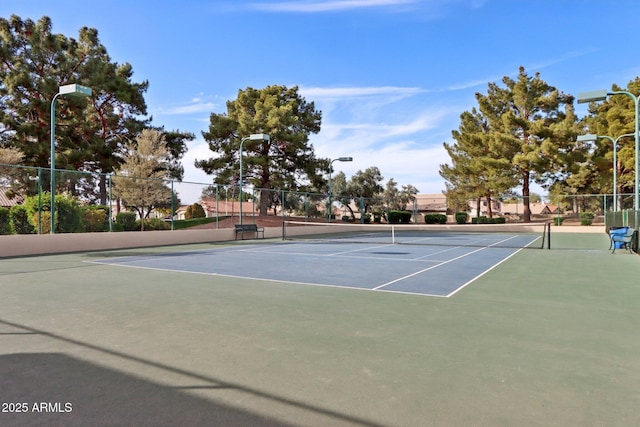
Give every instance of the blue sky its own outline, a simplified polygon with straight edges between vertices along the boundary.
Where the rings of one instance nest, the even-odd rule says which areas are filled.
[[[334,163],[349,176],[372,165],[379,167],[385,179],[416,186],[421,193],[440,193],[445,187],[438,173],[439,165],[449,161],[442,142],[451,142],[451,131],[458,128],[460,114],[476,105],[475,92],[486,93],[488,82],[498,82],[506,75],[514,77],[522,65],[531,76],[538,71],[546,82],[573,96],[579,92],[610,87],[614,83],[623,86],[640,74],[639,31],[640,2],[633,0],[316,0],[300,1],[220,0],[212,1],[114,0],[96,3],[74,0],[1,0],[0,16],[7,18],[12,14],[36,20],[45,15],[52,18],[54,32],[76,37],[81,26],[98,28],[100,39],[116,63],[131,62],[135,81],[149,80],[150,87],[145,97],[155,125],[192,132],[197,135],[183,161],[186,181],[209,183],[212,179],[193,167],[193,160],[212,156],[200,133],[207,129],[209,114],[226,112],[225,101],[236,98],[239,89],[272,85],[299,86],[301,94],[323,112],[322,131],[310,138],[318,157],[353,156],[353,163]],[[180,190],[183,201],[192,202],[199,193],[187,188]],[[576,106],[579,116],[586,113],[585,105]]]

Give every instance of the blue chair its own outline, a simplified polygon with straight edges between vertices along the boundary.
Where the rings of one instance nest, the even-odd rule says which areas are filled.
[[[610,242],[610,246],[609,250],[622,248],[623,244],[622,242],[614,242],[614,237],[617,236],[624,236],[630,228],[631,227],[619,227],[617,228],[612,228],[609,230]]]
[[[611,242],[613,249],[612,253],[615,253],[615,250],[623,247],[627,249],[631,253],[633,254],[632,245],[635,240],[636,229],[627,228],[626,232],[624,234],[614,233],[611,237]]]

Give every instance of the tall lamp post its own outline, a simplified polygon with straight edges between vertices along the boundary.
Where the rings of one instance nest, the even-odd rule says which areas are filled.
[[[618,142],[621,138],[626,137],[634,136],[633,132],[628,134],[624,134],[619,136],[615,139],[609,136],[603,135],[599,135],[591,134],[581,135],[577,137],[577,141],[582,142],[594,142],[600,139],[606,139],[612,142],[613,146],[613,210],[617,212],[617,146]]]
[[[331,219],[332,207],[332,182],[331,178],[332,174],[332,164],[337,161],[344,162],[349,162],[353,161],[353,157],[340,157],[330,161],[329,176],[328,186],[329,192],[329,206],[328,221],[332,220]]]
[[[239,193],[240,199],[240,225],[244,224],[243,223],[243,214],[242,210],[243,200],[243,146],[244,142],[248,140],[253,141],[270,141],[270,136],[266,134],[252,134],[247,137],[242,138],[240,145],[239,153],[240,163],[240,175],[239,173],[240,189]]]
[[[639,98],[631,93],[626,91],[614,91],[612,92],[602,88],[601,90],[579,93],[577,99],[577,103],[586,103],[606,100],[608,96],[617,95],[625,95],[633,99],[635,110],[634,114],[635,129],[633,134],[635,138],[635,175],[634,198],[635,222],[634,226],[638,229],[638,212],[640,209],[639,167],[639,151],[640,143],[639,120]]]
[[[66,85],[60,86],[58,92],[54,97],[51,103],[51,110],[50,114],[51,120],[50,167],[50,234],[55,234],[55,110],[57,98],[61,96],[78,97],[89,97],[93,94],[91,88],[76,84]]]

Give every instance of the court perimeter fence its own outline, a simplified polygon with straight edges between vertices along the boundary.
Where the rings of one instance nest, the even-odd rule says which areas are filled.
[[[141,228],[140,216],[145,217],[144,228],[150,230],[182,228],[188,207],[197,203],[203,208],[201,214],[217,228],[220,220],[229,217],[242,218],[247,222],[254,222],[261,216],[279,217],[307,221],[340,221],[362,223],[387,223],[401,222],[425,224],[425,214],[439,215],[437,221],[456,222],[455,212],[445,212],[443,203],[430,204],[416,199],[408,203],[381,197],[370,198],[362,196],[291,191],[284,189],[264,189],[246,186],[220,185],[166,179],[162,180],[56,169],[55,174],[54,233],[135,231]],[[50,169],[44,168],[0,164],[0,234],[49,234],[51,230],[51,216]],[[533,221],[554,221],[556,225],[603,225],[607,228],[626,226],[637,228],[639,213],[632,210],[633,194],[618,194],[615,212],[613,195],[607,194],[548,196],[530,204]],[[515,223],[523,221],[524,204],[521,196],[504,201],[470,201],[466,222],[499,222]],[[395,215],[393,211],[404,211],[404,215]]]

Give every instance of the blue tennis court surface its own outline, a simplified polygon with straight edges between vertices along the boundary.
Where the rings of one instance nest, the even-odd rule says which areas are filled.
[[[286,282],[300,284],[339,287],[446,297],[451,296],[491,269],[517,252],[519,248],[499,247],[490,243],[483,247],[461,246],[433,246],[386,244],[364,244],[356,243],[331,244],[312,242],[278,242],[271,244],[241,244],[205,250],[110,258],[91,262],[119,266],[232,277],[257,280]],[[535,236],[495,236],[496,242],[506,239],[524,239],[523,247],[539,238]]]

